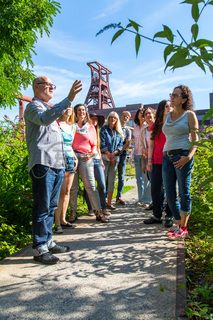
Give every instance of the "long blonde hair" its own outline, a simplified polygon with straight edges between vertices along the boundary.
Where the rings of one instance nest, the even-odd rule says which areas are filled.
[[[108,116],[106,121],[106,125],[109,126],[109,118],[113,116],[116,117],[117,121],[116,121],[114,129],[120,134],[123,139],[124,137],[123,132],[119,117],[117,113],[113,111],[111,112],[110,112]]]
[[[75,116],[74,109],[72,106],[72,114],[66,119],[66,123],[70,125],[73,125],[75,122]],[[63,121],[63,119],[64,113],[58,120],[59,122],[62,121]]]

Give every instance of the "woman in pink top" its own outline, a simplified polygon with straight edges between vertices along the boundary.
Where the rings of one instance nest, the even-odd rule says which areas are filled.
[[[148,160],[147,169],[150,173],[151,170],[151,193],[153,204],[153,216],[143,221],[146,224],[156,224],[162,222],[162,213],[164,209],[164,201],[165,195],[163,186],[162,175],[162,166],[163,148],[166,140],[165,136],[162,131],[162,127],[164,122],[165,115],[169,110],[170,102],[166,100],[162,100],[159,104],[157,109],[155,122],[153,128],[150,138],[148,150]],[[172,214],[167,204],[165,209],[166,215],[165,227],[171,227],[173,223]]]
[[[74,107],[74,109],[76,120],[76,131],[73,142],[73,148],[78,159],[78,172],[83,182],[85,188],[87,192],[92,208],[95,212],[96,216],[96,220],[103,222],[108,222],[109,218],[102,213],[99,195],[97,188],[96,190],[94,171],[94,162],[93,160],[96,156],[98,152],[97,149],[97,134],[95,128],[91,123],[85,105],[79,104]]]

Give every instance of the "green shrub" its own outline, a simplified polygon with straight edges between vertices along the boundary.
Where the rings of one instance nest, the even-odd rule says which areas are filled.
[[[213,268],[213,231],[213,186],[212,182],[213,170],[212,162],[213,148],[213,138],[210,132],[212,132],[212,128],[210,127],[204,131],[200,141],[198,150],[195,159],[195,163],[192,178],[192,185],[191,190],[193,203],[192,212],[189,225],[190,237],[186,242],[186,268],[187,276],[188,302],[186,312],[187,316],[191,319],[207,320],[213,318],[212,300]]]

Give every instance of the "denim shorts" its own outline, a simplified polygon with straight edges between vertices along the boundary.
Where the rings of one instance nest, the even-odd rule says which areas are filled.
[[[75,167],[76,165],[76,161],[75,157],[65,157],[65,172],[75,173],[74,172],[76,171]]]

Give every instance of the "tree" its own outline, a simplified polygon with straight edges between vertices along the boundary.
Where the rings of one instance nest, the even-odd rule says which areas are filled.
[[[98,35],[109,29],[120,29],[113,35],[111,43],[112,43],[124,33],[129,32],[135,35],[135,45],[136,55],[138,55],[141,43],[141,39],[145,39],[165,46],[164,52],[165,70],[169,68],[173,70],[183,67],[192,63],[194,63],[205,72],[208,71],[213,74],[213,41],[206,39],[198,38],[199,34],[199,19],[204,10],[209,6],[213,5],[213,0],[187,0],[180,2],[183,4],[187,4],[191,5],[191,15],[194,21],[191,27],[191,38],[188,42],[181,33],[177,29],[177,37],[175,34],[167,25],[163,25],[163,30],[159,31],[152,37],[148,37],[141,33],[141,25],[133,20],[129,19],[129,23],[124,27],[120,23],[113,23],[106,26],[97,33]],[[173,42],[177,39],[179,39],[179,43]],[[166,40],[155,40],[162,38]]]
[[[20,94],[20,90],[27,87],[34,77],[32,68],[33,68],[32,54],[36,54],[34,50],[35,44],[39,36],[42,36],[44,32],[49,36],[49,27],[51,27],[53,23],[53,17],[57,15],[60,11],[60,5],[58,2],[50,0],[41,0],[37,1],[27,0],[0,0],[0,5],[1,9],[0,14],[0,77],[0,107],[12,106],[16,104],[16,99]]]

